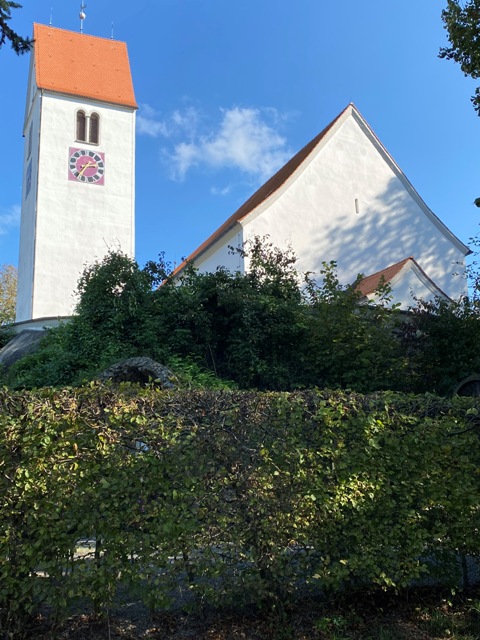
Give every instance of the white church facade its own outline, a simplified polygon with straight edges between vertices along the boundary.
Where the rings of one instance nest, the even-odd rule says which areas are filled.
[[[125,43],[36,24],[34,28],[34,47],[31,58],[24,126],[25,143],[16,322],[22,327],[42,326],[72,314],[75,305],[74,292],[85,265],[101,259],[110,250],[120,249],[128,255],[134,256],[135,151],[135,115],[137,109],[127,51]]]
[[[367,298],[372,298],[382,276],[392,286],[393,300],[405,308],[414,304],[414,296],[427,300],[439,297],[455,299],[466,294],[465,258],[470,251],[439,219],[427,206],[352,103],[345,110],[259,189],[175,270],[175,276],[180,277],[187,262],[191,262],[202,272],[213,271],[221,265],[231,271],[248,272],[248,258],[231,251],[229,247],[240,247],[257,236],[269,236],[269,241],[279,248],[291,247],[298,258],[297,268],[301,272],[319,273],[323,262],[336,261],[340,283],[352,284],[360,273],[366,277],[360,288]]]
[[[134,256],[135,179],[135,117],[137,106],[125,43],[35,24],[24,124],[25,145],[16,324],[17,330],[46,326],[74,313],[76,285],[85,265],[101,259],[111,249]],[[365,297],[371,299],[381,278],[391,283],[394,299],[405,308],[412,304],[414,296],[429,300],[437,296],[455,299],[466,293],[465,258],[470,251],[427,206],[352,103],[249,198],[232,216],[187,258],[202,272],[223,268],[244,273],[249,270],[248,257],[230,251],[230,247],[241,247],[256,236],[265,236],[280,249],[290,246],[298,257],[298,271],[319,274],[323,262],[336,261],[341,284],[352,284],[360,272],[366,276],[360,287]],[[174,271],[180,278],[185,262]]]

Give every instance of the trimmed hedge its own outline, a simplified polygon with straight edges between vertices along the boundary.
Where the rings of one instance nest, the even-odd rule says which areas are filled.
[[[63,614],[78,600],[100,611],[124,593],[140,598],[152,609],[176,606],[226,605],[253,602],[270,606],[284,603],[307,589],[324,592],[375,585],[386,588],[404,586],[436,569],[458,584],[457,556],[480,554],[480,462],[478,401],[464,398],[446,400],[431,396],[405,396],[389,393],[366,396],[341,392],[270,393],[215,391],[164,392],[125,385],[119,388],[94,384],[78,389],[20,392],[0,390],[0,608],[2,628],[14,628],[43,607]]]

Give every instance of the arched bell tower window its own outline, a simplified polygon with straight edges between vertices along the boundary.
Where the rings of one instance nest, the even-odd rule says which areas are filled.
[[[78,110],[76,116],[76,141],[86,141],[87,137],[86,138],[87,128],[87,120],[86,113],[82,110]]]
[[[90,115],[89,130],[89,142],[93,144],[98,144],[99,140],[99,116],[97,113],[93,113]]]
[[[98,113],[94,112],[89,115],[83,110],[78,110],[76,113],[76,141],[81,142],[87,142],[91,144],[99,144],[100,121],[100,117]]]

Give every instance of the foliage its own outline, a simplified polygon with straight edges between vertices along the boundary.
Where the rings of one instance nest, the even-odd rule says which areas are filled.
[[[372,585],[392,590],[439,569],[443,580],[458,585],[457,554],[479,555],[480,448],[477,401],[383,394],[368,396],[338,392],[269,393],[205,391],[163,392],[126,385],[122,388],[92,384],[75,390],[20,392],[0,391],[0,498],[0,620],[6,633],[42,608],[62,616],[79,600],[98,613],[114,603],[118,581],[151,609],[252,604],[277,610],[300,594],[352,592]]]
[[[404,333],[405,347],[408,357],[408,371],[411,389],[420,392],[428,391],[442,395],[451,394],[458,383],[469,376],[480,372],[480,320],[477,303],[471,298],[465,297],[457,301],[420,302],[412,312],[409,323]]]
[[[13,336],[13,332],[11,326],[15,319],[16,294],[17,282],[17,270],[11,265],[2,265],[0,268],[0,348],[4,346]]]
[[[307,385],[328,386],[337,386],[363,391],[401,388],[405,369],[404,358],[395,332],[404,324],[395,305],[391,306],[391,297],[389,288],[383,284],[379,288],[377,302],[373,304],[365,304],[355,282],[352,286],[341,286],[336,275],[336,263],[323,264],[320,287],[312,281],[307,282],[307,288],[309,305],[308,364],[311,368],[311,376],[307,381]]]
[[[480,231],[469,239],[468,244],[471,249],[472,253],[466,268],[466,277],[468,285],[469,296],[477,312],[480,308],[480,262],[479,258],[480,254]]]
[[[465,75],[475,79],[480,78],[480,0],[468,0],[464,2],[457,0],[447,0],[447,7],[442,12],[442,16],[451,46],[440,49],[440,57],[457,62]],[[476,111],[480,116],[480,87],[476,87],[475,94],[471,99]]]
[[[473,296],[456,301],[417,302],[407,315],[392,305],[390,289],[384,283],[379,287],[375,304],[365,304],[356,285],[342,286],[338,281],[335,263],[324,264],[316,282],[310,274],[302,277],[295,269],[295,257],[290,251],[281,252],[264,239],[256,238],[242,250],[249,263],[249,271],[244,275],[219,269],[214,273],[199,273],[189,266],[181,278],[172,279],[170,267],[161,254],[158,262],[149,262],[143,270],[127,256],[110,252],[102,262],[89,266],[80,280],[77,312],[70,322],[49,332],[38,351],[14,364],[3,378],[11,387],[61,386],[91,380],[115,362],[127,357],[146,356],[171,367],[184,386],[230,387],[284,390],[318,387],[340,388],[369,392],[386,389],[419,393],[430,392],[449,395],[462,379],[480,372],[480,336],[478,285],[473,264]]]
[[[10,265],[2,265],[0,268],[0,326],[8,325],[15,321],[16,289],[17,291],[17,272],[14,266]]]
[[[325,384],[369,390],[395,386],[402,369],[397,340],[392,331],[399,322],[397,314],[387,309],[388,292],[384,290],[384,302],[374,306],[360,305],[360,295],[355,287],[342,287],[335,276],[335,264],[325,265],[320,276],[324,283],[318,287],[309,275],[303,284],[295,268],[296,259],[291,251],[281,252],[264,239],[256,238],[241,250],[250,263],[246,275],[219,269],[214,273],[198,273],[190,266],[179,280],[169,278],[170,268],[162,255],[157,263],[149,262],[143,270],[125,255],[110,252],[102,262],[88,267],[79,282],[79,302],[76,315],[67,325],[51,331],[38,352],[15,365],[9,373],[9,383],[18,386],[77,384],[93,377],[116,360],[137,355],[149,356],[174,368],[184,362],[191,371],[196,367],[197,377],[209,372],[211,384],[214,378],[235,382],[239,387],[284,390]]]
[[[0,0],[0,48],[4,45],[6,41],[9,41],[13,50],[18,54],[23,54],[29,51],[33,45],[33,41],[28,38],[23,38],[16,33],[9,25],[8,23],[11,18],[11,10],[14,9],[21,8],[22,5],[9,0]]]

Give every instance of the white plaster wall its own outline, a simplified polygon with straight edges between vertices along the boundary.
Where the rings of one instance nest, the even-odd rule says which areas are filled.
[[[30,57],[29,73],[27,89],[25,112],[24,130],[22,134],[26,135],[28,122],[33,105],[33,101],[37,99],[36,70],[35,56],[33,53]]]
[[[243,221],[245,239],[268,234],[275,245],[283,247],[290,243],[299,259],[298,266],[300,271],[320,272],[322,261],[337,261],[340,281],[345,284],[353,281],[358,273],[369,275],[412,255],[432,280],[450,297],[456,298],[465,292],[465,279],[451,274],[463,269],[457,263],[465,264],[464,252],[450,240],[427,215],[366,132],[355,116],[351,115],[340,126],[338,130],[299,173],[288,187],[281,190]],[[355,204],[357,198],[359,209],[357,214]]]
[[[16,304],[16,320],[19,321],[31,318],[33,289],[35,242],[38,166],[40,109],[40,98],[33,84],[29,90],[33,99],[29,99],[28,111],[25,123],[24,157],[22,198],[20,232],[17,297]],[[30,163],[32,167],[31,187],[28,197],[26,193],[26,179],[27,169]],[[28,139],[30,127],[32,123],[32,154],[28,157]]]
[[[402,271],[399,275],[394,278],[391,284],[392,292],[392,304],[396,303],[400,303],[402,309],[406,309],[416,306],[415,298],[428,302],[433,302],[439,297],[445,299],[441,292],[430,282],[423,277],[418,275],[414,269],[410,268]],[[373,300],[376,296],[368,296]]]
[[[401,308],[416,307],[414,296],[427,302],[433,302],[440,293],[437,289],[425,282],[419,279],[413,270],[409,270],[398,282],[393,283],[392,290],[394,301],[401,303]]]
[[[243,259],[239,253],[230,251],[229,246],[236,247],[243,247],[243,228],[238,224],[224,236],[207,251],[194,261],[197,268],[200,273],[215,272],[219,267],[223,267],[232,273],[239,272],[243,274],[244,270],[243,263]]]
[[[39,158],[39,178],[35,246],[35,261],[32,318],[70,315],[74,309],[76,285],[85,265],[101,258],[111,249],[120,249],[132,257],[134,253],[134,196],[135,110],[45,93],[42,98],[41,131]],[[105,152],[105,185],[79,183],[68,180],[69,146]],[[98,146],[75,142],[76,111],[80,108],[100,114],[100,140]],[[30,319],[20,316],[18,320]]]

